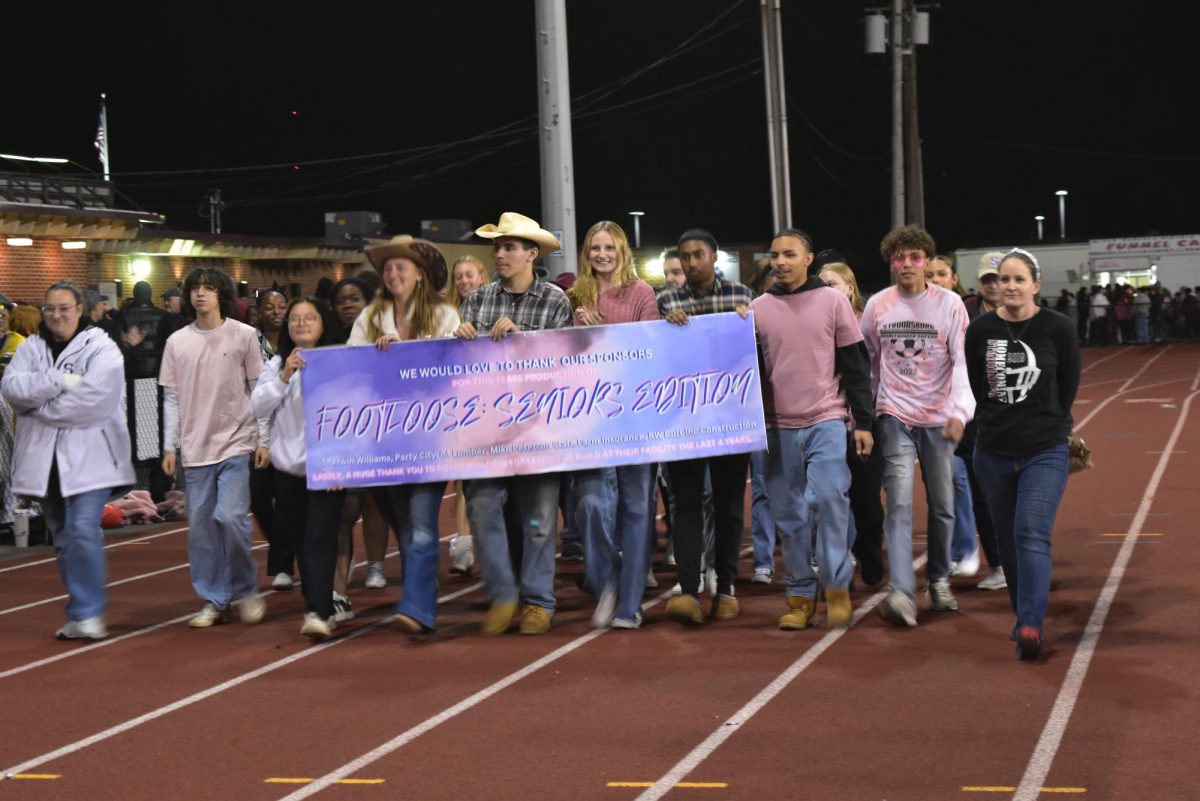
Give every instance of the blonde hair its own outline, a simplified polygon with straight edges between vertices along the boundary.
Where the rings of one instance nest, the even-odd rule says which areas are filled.
[[[853,311],[857,314],[862,312],[865,304],[859,290],[855,276],[852,270],[848,264],[841,262],[831,262],[826,264],[822,265],[818,273],[828,270],[840,276],[851,288],[851,294],[850,299]]]
[[[457,310],[465,299],[460,295],[454,282],[454,272],[458,265],[468,263],[474,266],[482,277],[481,285],[488,283],[490,277],[487,269],[483,262],[475,256],[468,254],[457,259],[451,266],[449,284],[446,297],[446,302]]]
[[[409,259],[418,269],[422,278],[413,298],[412,323],[408,339],[422,339],[436,335],[437,310],[439,306],[448,305],[435,288],[429,278],[428,270],[422,261]],[[385,283],[381,284],[373,300],[366,310],[367,334],[368,339],[373,342],[383,335],[379,322],[385,312],[385,304],[390,303],[395,307],[395,299]]]
[[[633,261],[633,256],[627,236],[621,227],[613,221],[603,220],[593,225],[586,234],[582,245],[579,263],[579,274],[568,294],[573,309],[596,306],[598,296],[598,283],[593,271],[588,257],[593,237],[600,232],[607,232],[612,237],[618,253],[618,265],[613,274],[613,282],[619,288],[635,282],[639,280]]]

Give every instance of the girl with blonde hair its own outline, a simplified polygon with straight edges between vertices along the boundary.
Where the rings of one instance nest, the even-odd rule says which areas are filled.
[[[450,273],[450,286],[445,300],[456,309],[460,307],[463,301],[476,289],[489,281],[490,277],[487,268],[481,260],[470,254],[459,257],[453,264]]]
[[[820,270],[819,276],[827,285],[846,294],[857,317],[861,318],[865,303],[860,293],[854,273],[850,266],[844,262],[837,261],[824,264]]]

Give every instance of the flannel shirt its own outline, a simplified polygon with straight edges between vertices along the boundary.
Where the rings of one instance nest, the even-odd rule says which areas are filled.
[[[711,295],[702,295],[689,284],[685,284],[682,288],[663,291],[657,299],[660,315],[664,317],[672,311],[681,310],[691,316],[735,311],[736,306],[749,306],[755,296],[750,288],[738,282],[722,281],[718,276],[714,283]]]
[[[537,277],[534,282],[524,294],[514,294],[506,291],[498,279],[479,287],[464,300],[460,308],[462,321],[471,324],[481,333],[489,331],[499,318],[507,316],[516,324],[519,331],[527,332],[570,327],[572,319],[571,305],[566,295],[559,287]]]

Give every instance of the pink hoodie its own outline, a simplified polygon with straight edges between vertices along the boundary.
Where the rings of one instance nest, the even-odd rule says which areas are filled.
[[[975,402],[969,385],[964,356],[964,337],[969,318],[958,294],[930,284],[925,291],[915,297],[904,297],[894,285],[872,296],[863,313],[861,325],[871,362],[876,414],[892,415],[907,425],[925,428],[941,427],[952,417],[965,423],[973,417]]]

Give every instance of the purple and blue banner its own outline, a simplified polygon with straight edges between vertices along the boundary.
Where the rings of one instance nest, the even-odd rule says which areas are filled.
[[[685,327],[661,321],[511,334],[501,341],[441,339],[396,343],[384,352],[372,346],[324,348],[306,352],[302,374],[306,429],[308,484],[309,488],[355,487],[541,473],[685,459],[765,449],[765,429],[752,318],[726,313],[691,318]]]

